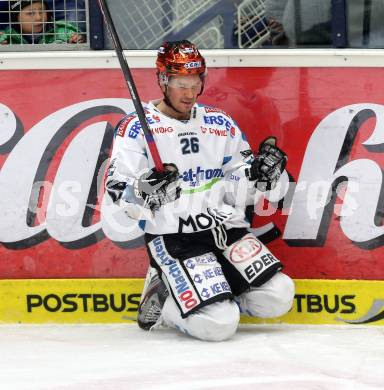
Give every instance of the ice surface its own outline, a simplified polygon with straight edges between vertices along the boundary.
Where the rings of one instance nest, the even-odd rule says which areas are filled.
[[[335,389],[339,390],[384,389],[384,327],[342,326],[246,325],[241,325],[233,340],[218,343],[198,341],[172,330],[164,329],[148,333],[140,330],[134,325],[0,325],[0,390],[28,389],[81,390],[159,389],[176,390],[207,389],[211,390],[222,389],[312,390]]]

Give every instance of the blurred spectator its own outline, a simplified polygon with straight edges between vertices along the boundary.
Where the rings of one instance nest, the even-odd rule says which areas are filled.
[[[85,38],[74,25],[64,20],[54,20],[53,13],[46,0],[26,0],[22,1],[8,1],[10,20],[8,26],[0,32],[0,44],[21,44],[36,43],[40,44],[61,43],[81,43],[85,42]]]
[[[285,32],[283,25],[283,19],[284,13],[286,6],[287,0],[265,0],[265,15],[270,32],[270,43],[275,46],[288,46],[288,38]]]
[[[265,4],[266,8],[265,14],[270,27],[271,33],[272,44],[277,45],[288,45],[292,47],[307,46],[330,46],[332,42],[331,17],[331,0],[266,0]]]
[[[383,23],[384,15],[384,0],[372,0],[368,1],[360,0],[348,0],[347,4],[348,43],[349,47],[358,48],[384,48],[384,27]]]

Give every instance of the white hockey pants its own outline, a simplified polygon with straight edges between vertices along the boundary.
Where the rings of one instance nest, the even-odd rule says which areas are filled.
[[[185,333],[202,340],[211,341],[222,341],[228,339],[234,335],[237,329],[240,318],[240,313],[261,318],[268,318],[277,317],[283,315],[289,311],[292,305],[294,297],[294,284],[291,278],[279,271],[268,281],[262,285],[256,288],[252,287],[250,291],[244,293],[236,297],[234,301],[227,300],[211,304],[200,309],[186,318],[181,318],[180,311],[171,297],[168,297],[162,310],[161,319],[164,324],[170,327],[175,328]]]

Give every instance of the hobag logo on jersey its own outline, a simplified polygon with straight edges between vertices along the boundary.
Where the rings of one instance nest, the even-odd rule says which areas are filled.
[[[172,133],[174,131],[173,127],[169,126],[167,127],[158,127],[150,128],[151,133],[154,134],[159,134]]]

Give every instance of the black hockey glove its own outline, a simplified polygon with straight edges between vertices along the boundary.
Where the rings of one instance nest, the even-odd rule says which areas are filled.
[[[260,144],[258,152],[256,153],[254,161],[251,163],[251,167],[245,171],[247,178],[251,181],[255,181],[255,187],[261,191],[268,191],[274,189],[287,163],[287,155],[280,149],[276,145],[276,137],[269,137]]]
[[[174,201],[180,197],[181,192],[181,188],[179,184],[179,172],[175,164],[163,164],[165,170],[161,172],[158,171],[154,168],[143,174],[137,181],[137,194],[144,199],[144,206],[154,211],[159,209],[164,204]]]

